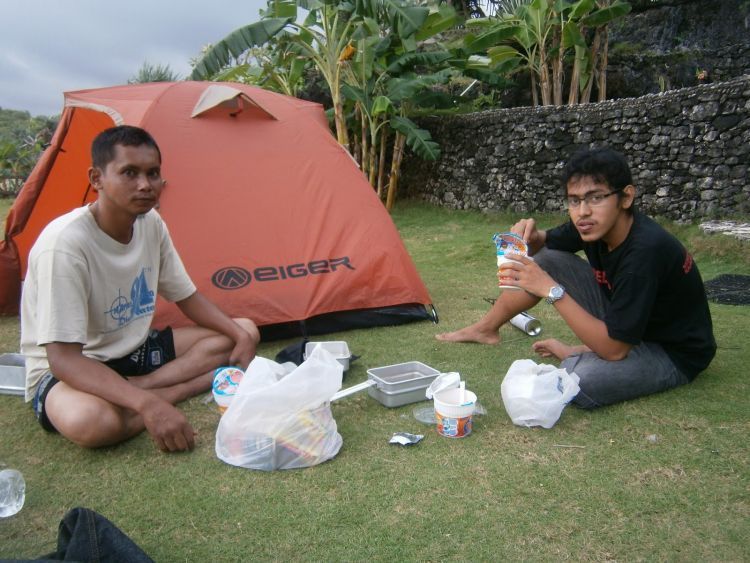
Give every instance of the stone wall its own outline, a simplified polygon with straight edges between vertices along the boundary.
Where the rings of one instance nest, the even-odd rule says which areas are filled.
[[[607,74],[607,99],[637,96],[696,85],[698,71],[706,72],[710,81],[719,82],[750,74],[750,3],[745,0],[691,0],[676,2],[650,2],[634,9],[627,17],[614,21],[609,27],[609,62]]]
[[[722,83],[703,85],[635,98],[574,106],[500,109],[465,115],[422,118],[420,122],[441,146],[442,153],[438,162],[425,162],[411,156],[404,160],[400,190],[402,197],[413,197],[450,208],[489,211],[510,210],[521,213],[562,209],[562,191],[559,184],[559,173],[566,159],[579,148],[609,146],[624,153],[630,162],[638,192],[637,205],[648,213],[685,221],[701,217],[722,217],[750,213],[750,75]]]

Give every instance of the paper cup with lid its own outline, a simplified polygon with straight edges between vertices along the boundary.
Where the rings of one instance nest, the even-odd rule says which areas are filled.
[[[516,286],[503,283],[504,276],[503,275],[504,271],[500,267],[507,262],[516,262],[505,257],[508,254],[517,254],[523,256],[528,256],[528,245],[522,238],[514,233],[509,232],[505,233],[497,233],[493,235],[492,239],[496,246],[497,272],[499,283],[498,287],[506,289],[520,289]]]

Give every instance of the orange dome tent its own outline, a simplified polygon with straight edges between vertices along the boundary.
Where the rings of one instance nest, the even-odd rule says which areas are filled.
[[[266,339],[436,318],[429,296],[389,216],[352,158],[332,137],[321,105],[239,84],[199,82],[141,84],[66,93],[64,111],[50,146],[44,153],[14,203],[7,220],[5,240],[0,243],[0,312],[17,315],[21,280],[25,274],[27,255],[41,229],[52,219],[96,198],[87,180],[91,141],[99,132],[114,125],[127,124],[143,127],[156,138],[163,156],[163,176],[167,181],[159,207],[190,275],[200,290],[232,316],[247,316],[257,321]],[[159,302],[156,323],[178,326],[184,321],[175,305]]]

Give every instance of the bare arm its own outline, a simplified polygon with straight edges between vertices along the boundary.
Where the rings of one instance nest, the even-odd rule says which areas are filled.
[[[555,303],[556,308],[568,325],[585,346],[605,360],[616,361],[625,358],[633,345],[609,337],[606,325],[603,321],[593,316],[580,306],[570,295],[566,294],[563,298]]]
[[[219,308],[197,291],[189,297],[176,303],[183,313],[197,325],[214,330],[230,338],[235,344],[228,363],[245,368],[255,356],[256,348],[256,343],[249,333],[236,323]]]
[[[104,364],[83,355],[81,343],[62,343],[56,342],[45,345],[51,370],[56,378],[75,389],[103,399],[112,404],[139,413],[147,430],[162,451],[180,451],[194,448],[195,433],[183,414],[171,404],[151,392],[136,387]]]
[[[555,307],[561,316],[583,344],[603,359],[613,361],[623,359],[628,353],[632,346],[622,341],[610,338],[605,323],[589,313],[574,300],[567,292],[564,297],[555,303]],[[533,261],[517,255],[508,256],[521,264],[506,263],[502,268],[514,270],[515,285],[540,298],[546,298],[550,290],[557,283]]]

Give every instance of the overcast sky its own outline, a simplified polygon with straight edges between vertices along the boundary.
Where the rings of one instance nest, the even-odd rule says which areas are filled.
[[[153,65],[167,65],[183,78],[190,73],[189,59],[198,55],[205,44],[217,42],[235,29],[259,19],[258,10],[266,5],[265,0],[180,0],[176,1],[152,0],[0,0],[0,108],[29,111],[33,115],[56,115],[62,112],[63,92],[122,84],[135,75],[146,60]]]

